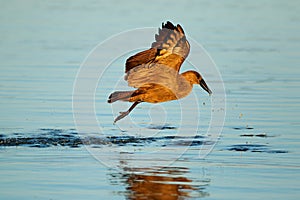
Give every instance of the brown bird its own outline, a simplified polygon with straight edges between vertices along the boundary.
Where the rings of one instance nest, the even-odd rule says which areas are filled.
[[[193,84],[200,84],[201,87],[210,94],[212,93],[202,77],[198,72],[190,70],[179,74],[180,67],[188,55],[190,50],[190,45],[186,38],[186,37],[182,28],[178,23],[175,27],[169,20],[166,24],[162,23],[162,28],[159,28],[158,34],[155,35],[155,42],[153,42],[150,49],[138,53],[128,58],[125,67],[125,79],[128,83],[128,85],[138,89],[131,91],[118,91],[114,92],[109,96],[108,103],[112,103],[119,100],[123,101],[134,102],[128,110],[124,112],[120,112],[120,114],[114,121],[114,123],[128,115],[140,102],[156,103],[169,101],[182,98],[188,95],[191,91],[193,87]]]

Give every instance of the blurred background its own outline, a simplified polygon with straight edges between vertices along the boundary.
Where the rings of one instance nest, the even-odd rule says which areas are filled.
[[[147,27],[160,27],[161,23],[169,20],[182,25],[186,33],[205,48],[214,60],[223,78],[226,90],[227,100],[226,120],[221,139],[211,154],[204,160],[186,158],[175,164],[175,168],[161,170],[154,168],[133,170],[129,173],[111,171],[92,158],[84,148],[59,148],[0,147],[0,193],[4,199],[80,199],[84,198],[91,199],[101,198],[110,199],[197,199],[202,197],[212,199],[299,199],[299,131],[300,95],[299,91],[300,37],[300,1],[265,0],[261,1],[239,1],[235,0],[221,1],[196,0],[186,1],[153,0],[149,1],[45,0],[12,0],[8,1],[0,0],[0,138],[30,135],[43,132],[64,134],[74,130],[72,107],[73,84],[81,63],[95,46],[115,34],[131,29]],[[199,152],[197,146],[188,153],[194,156]],[[120,73],[125,62],[120,60]],[[147,172],[143,175],[137,175],[141,172]]]

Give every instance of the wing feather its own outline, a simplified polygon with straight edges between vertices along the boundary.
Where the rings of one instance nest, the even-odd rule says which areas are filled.
[[[125,73],[126,73],[133,68],[141,65],[146,64],[154,60],[155,60],[156,55],[157,51],[155,48],[151,48],[149,49],[138,53],[133,56],[129,57],[126,62],[126,66]]]
[[[161,28],[158,29],[158,34],[155,35],[155,40],[152,44],[150,49],[140,52],[132,56],[127,59],[126,63],[125,74],[126,72],[125,80],[127,80],[129,86],[140,87],[144,84],[156,82],[160,82],[169,86],[174,83],[174,74],[178,74],[178,70],[179,71],[182,64],[188,55],[190,50],[190,46],[182,28],[178,23],[175,27],[169,20],[166,24],[163,23]]]

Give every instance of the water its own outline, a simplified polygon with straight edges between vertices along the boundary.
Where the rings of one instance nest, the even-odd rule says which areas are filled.
[[[299,96],[299,60],[300,40],[299,34],[300,8],[298,1],[262,1],[250,2],[228,1],[220,3],[208,1],[175,2],[170,1],[145,3],[138,1],[130,3],[119,1],[109,2],[89,1],[42,1],[2,1],[0,16],[1,39],[0,65],[1,69],[0,80],[0,169],[1,199],[151,199],[299,199],[299,115],[300,109]],[[97,93],[96,97],[97,119],[100,120],[105,139],[96,134],[81,140],[83,135],[78,135],[73,119],[72,106],[73,84],[80,65],[91,49],[99,43],[112,35],[128,29],[144,27],[154,27],[167,20],[182,24],[187,34],[205,47],[216,63],[224,81],[226,92],[226,121],[219,141],[211,153],[204,159],[199,159],[199,150],[209,144],[209,138],[204,136],[209,120],[210,98],[199,88],[193,88],[200,101],[200,127],[197,139],[175,137],[178,130],[183,127],[187,136],[193,128],[188,124],[180,124],[180,112],[177,101],[154,106],[143,104],[133,111],[131,117],[138,127],[126,127],[126,123],[120,121],[120,125],[124,132],[112,123],[114,118],[110,105],[103,103],[113,89],[108,86],[114,82],[113,77],[104,89],[104,93]],[[110,75],[118,79],[122,76],[124,59],[129,55],[124,55],[113,62],[114,70]],[[140,132],[157,133],[156,137],[142,138]],[[129,104],[121,104],[114,108],[114,112],[128,108]],[[193,111],[193,106],[182,102],[182,106],[189,112]],[[163,112],[167,112],[168,118],[162,120],[158,117]],[[163,147],[167,150],[160,155],[154,153]],[[107,168],[107,163],[118,167],[113,169]],[[96,160],[98,154],[104,163]],[[186,151],[179,158],[178,153]],[[189,69],[187,62],[183,68]]]

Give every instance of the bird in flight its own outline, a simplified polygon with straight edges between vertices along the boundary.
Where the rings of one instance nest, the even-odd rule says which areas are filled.
[[[138,104],[144,102],[153,103],[157,103],[180,99],[188,95],[192,90],[194,84],[198,84],[211,95],[211,91],[202,77],[198,72],[190,70],[179,74],[180,67],[188,55],[190,50],[190,45],[186,38],[182,27],[178,23],[175,27],[171,22],[167,21],[166,23],[162,23],[162,28],[159,28],[158,32],[155,36],[155,40],[152,44],[150,49],[138,53],[128,58],[125,65],[125,79],[128,83],[128,85],[138,89],[130,91],[116,91],[109,95],[108,103],[112,103],[121,100],[121,101],[134,102],[126,112],[120,112],[120,114],[114,121],[114,123],[128,115]]]

